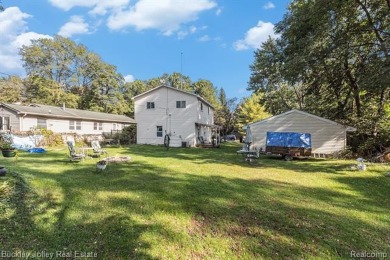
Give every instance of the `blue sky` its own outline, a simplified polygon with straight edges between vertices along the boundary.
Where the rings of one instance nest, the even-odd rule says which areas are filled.
[[[30,40],[42,37],[52,37],[57,34],[68,37],[78,43],[82,43],[91,51],[100,55],[104,61],[117,67],[117,71],[123,75],[128,82],[137,79],[146,80],[166,73],[181,72],[193,80],[208,79],[218,88],[223,87],[230,98],[234,97],[241,98],[251,94],[245,90],[250,76],[249,67],[254,58],[253,52],[269,35],[273,36],[273,25],[281,20],[286,10],[289,0],[129,0],[3,0],[4,12],[0,13],[0,73],[23,76],[25,75],[18,53],[18,48],[29,44]]]

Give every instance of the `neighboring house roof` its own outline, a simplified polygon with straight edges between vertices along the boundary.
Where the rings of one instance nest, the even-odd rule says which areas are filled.
[[[356,128],[348,126],[343,125],[328,119],[323,118],[306,112],[299,110],[294,109],[278,115],[277,115],[255,122],[248,124],[250,127],[255,126],[261,124],[268,123],[277,118],[289,115],[289,114],[296,113],[311,117],[312,118],[319,120],[320,120],[329,124],[335,125],[339,126],[343,128],[348,132],[353,132],[357,130]]]
[[[38,104],[26,105],[12,104],[4,103],[0,103],[3,106],[15,112],[20,115],[30,115],[47,117],[54,118],[60,118],[84,120],[89,120],[110,122],[131,123],[136,123],[134,119],[131,118],[124,115],[120,115],[98,112],[76,109],[61,107]]]
[[[193,96],[210,106],[213,110],[214,108],[214,106],[207,101],[205,99],[198,95],[187,91],[171,87],[165,86],[166,85],[162,85],[157,87],[156,87],[140,94],[136,96],[135,96],[131,99],[135,99],[137,98],[148,94],[158,89],[163,88],[168,88],[176,91],[181,92],[185,94]]]

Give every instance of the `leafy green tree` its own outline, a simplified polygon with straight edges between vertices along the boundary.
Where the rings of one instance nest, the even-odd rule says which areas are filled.
[[[215,107],[218,106],[217,94],[217,90],[209,80],[207,80],[201,79],[197,81],[193,83],[192,83],[191,87],[194,93],[200,96],[206,100],[210,103]]]
[[[20,51],[22,57],[23,65],[29,77],[32,77],[34,84],[30,85],[31,92],[37,85],[37,77],[46,82],[51,82],[45,87],[39,87],[43,90],[49,88],[58,96],[62,95],[60,91],[78,96],[78,108],[104,112],[117,113],[124,113],[130,111],[125,105],[125,100],[121,97],[120,89],[124,84],[123,76],[116,72],[116,67],[106,63],[96,54],[88,51],[86,47],[71,40],[60,36],[56,36],[52,39],[42,39],[32,40],[32,44],[28,46],[23,46]],[[46,101],[41,96],[38,100]],[[66,96],[71,97],[72,95]]]
[[[233,131],[235,127],[236,121],[235,113],[237,105],[236,103],[237,99],[235,98],[230,98],[232,99],[227,98],[226,94],[223,88],[221,88],[219,92],[218,97],[219,104],[216,108],[214,118],[215,124],[220,126],[222,127],[221,132],[222,136],[232,132]]]
[[[79,97],[75,94],[64,91],[58,83],[52,80],[45,79],[38,76],[29,76],[24,80],[25,88],[25,101],[31,103],[39,103],[43,104],[60,106],[64,104],[68,107],[73,108],[77,108],[78,102]]]
[[[0,78],[0,102],[10,103],[19,102],[23,101],[23,96],[22,96],[24,88],[23,81],[18,77],[14,76],[10,76],[7,78]]]
[[[294,108],[299,109],[303,109],[304,105],[304,99],[305,95],[304,90],[304,85],[300,81],[293,83],[288,81],[284,64],[283,45],[283,41],[270,38],[262,44],[260,49],[254,51],[255,59],[253,63],[250,67],[252,73],[249,83],[248,90],[252,90],[254,92],[260,92],[264,93],[262,101],[269,112],[273,114],[278,114]]]
[[[267,112],[266,113],[265,107],[261,105],[262,95],[263,94],[252,94],[251,96],[244,99],[238,106],[236,111],[237,121],[237,126],[239,133],[244,134],[243,126],[269,117],[273,116]]]
[[[318,115],[347,124],[357,126],[358,130],[353,140],[353,144],[355,148],[373,137],[377,142],[383,142],[377,137],[384,136],[378,132],[383,130],[379,124],[385,116],[385,104],[389,102],[390,90],[390,39],[389,35],[390,25],[390,6],[388,1],[376,0],[369,1],[355,0],[344,1],[330,0],[325,2],[317,0],[310,1],[302,0],[291,1],[288,12],[282,21],[277,24],[276,31],[282,36],[277,40],[270,40],[263,44],[261,49],[255,51],[255,60],[251,68],[252,72],[249,89],[255,92],[264,92],[264,103],[267,110],[272,113],[279,112],[292,108],[299,108]]]

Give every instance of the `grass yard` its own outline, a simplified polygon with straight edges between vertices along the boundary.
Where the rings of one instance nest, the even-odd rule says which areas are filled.
[[[351,253],[375,252],[390,255],[390,178],[385,176],[385,172],[390,171],[390,165],[368,165],[368,170],[364,172],[352,171],[349,166],[357,162],[348,161],[313,159],[288,162],[279,159],[264,157],[249,164],[234,152],[240,148],[238,143],[228,143],[217,149],[178,148],[166,150],[162,147],[134,145],[128,148],[108,148],[109,154],[129,155],[133,158],[130,163],[110,164],[104,172],[96,174],[95,167],[96,159],[88,159],[82,162],[69,162],[66,157],[67,148],[49,150],[46,154],[34,154],[20,153],[18,159],[0,158],[0,165],[4,165],[13,173],[0,178],[0,251],[34,253],[42,251],[72,258],[88,252],[96,253],[99,259],[219,259],[288,258],[351,258]]]

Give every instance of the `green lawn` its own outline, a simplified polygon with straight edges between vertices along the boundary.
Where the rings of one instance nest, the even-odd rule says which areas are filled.
[[[6,166],[13,173],[0,178],[0,251],[33,253],[38,251],[67,253],[71,258],[83,252],[95,252],[100,259],[162,259],[171,258],[175,259],[294,258],[350,258],[351,251],[362,252],[380,252],[390,254],[390,178],[385,176],[385,172],[390,171],[390,165],[369,165],[366,172],[351,171],[350,165],[357,162],[315,159],[286,162],[277,158],[262,157],[258,160],[249,164],[234,152],[239,149],[239,144],[229,143],[217,149],[179,148],[166,150],[162,147],[134,145],[129,148],[108,148],[110,155],[129,155],[133,159],[130,163],[110,164],[104,172],[96,174],[95,167],[96,159],[88,159],[82,162],[69,162],[66,156],[66,148],[51,149],[45,154],[30,154],[21,152],[18,159],[0,158],[0,164]]]

